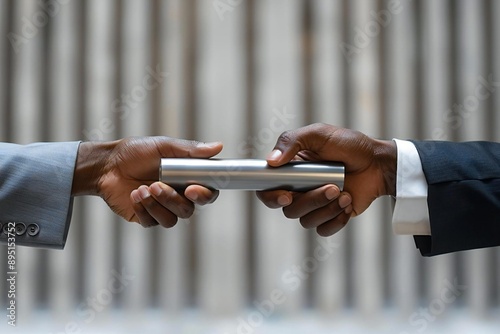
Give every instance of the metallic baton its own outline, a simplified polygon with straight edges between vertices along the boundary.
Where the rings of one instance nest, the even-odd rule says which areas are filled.
[[[280,189],[294,191],[307,191],[328,184],[335,184],[342,190],[344,182],[344,165],[336,162],[310,162],[294,161],[279,167],[270,167],[265,160],[251,159],[199,159],[163,158],[160,165],[160,181],[170,185],[175,188],[184,188],[190,185],[196,184],[215,189],[264,190]]]

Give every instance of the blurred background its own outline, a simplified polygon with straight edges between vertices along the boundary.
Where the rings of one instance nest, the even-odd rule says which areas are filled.
[[[444,140],[500,140],[500,1],[314,0],[40,0],[0,0],[0,141],[20,143],[43,141],[110,140],[127,136],[160,135],[209,141],[224,141],[223,158],[265,157],[282,131],[318,121],[353,128],[378,138],[410,138]],[[11,333],[305,333],[497,333],[500,326],[500,251],[492,248],[428,258],[421,257],[410,236],[397,236],[392,233],[390,200],[382,199],[333,238],[320,238],[257,201],[251,192],[226,191],[211,207],[199,208],[191,219],[181,221],[173,229],[147,229],[119,220],[99,198],[77,198],[65,251],[18,248],[17,328],[10,328],[3,316],[0,331]],[[0,306],[7,309],[6,248],[0,247]]]

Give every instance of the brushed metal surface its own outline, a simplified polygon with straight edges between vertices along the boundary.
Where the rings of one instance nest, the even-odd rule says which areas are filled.
[[[265,160],[253,159],[189,159],[163,158],[160,165],[160,181],[177,188],[184,188],[189,185],[198,184],[214,189],[261,190],[282,189],[296,191],[305,191],[319,187],[326,184],[336,184],[342,191],[344,182],[344,164],[333,162],[307,162],[297,161],[278,167],[270,167]]]

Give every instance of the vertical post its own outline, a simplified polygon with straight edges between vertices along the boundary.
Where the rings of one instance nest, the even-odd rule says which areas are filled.
[[[159,43],[160,55],[159,64],[161,69],[170,73],[160,88],[160,105],[159,109],[160,131],[162,135],[180,138],[185,138],[189,120],[185,116],[185,102],[186,95],[184,91],[185,74],[183,70],[185,66],[184,42],[187,37],[183,28],[185,17],[186,6],[184,0],[169,0],[160,2],[160,24]],[[188,262],[190,250],[187,237],[189,220],[180,220],[175,227],[166,231],[162,231],[160,237],[160,260],[158,264],[160,268],[159,272],[160,306],[169,314],[180,311],[187,306],[188,291],[189,285],[186,283],[189,275]]]
[[[461,0],[458,4],[458,13],[459,23],[457,28],[458,42],[458,61],[456,70],[458,74],[458,101],[454,101],[460,106],[461,112],[459,116],[461,120],[459,131],[459,140],[486,140],[488,119],[486,110],[487,104],[491,102],[490,98],[476,92],[476,87],[480,84],[479,77],[488,78],[485,66],[485,36],[484,21],[485,12],[483,2],[476,2]],[[492,274],[489,262],[493,253],[488,249],[470,251],[465,254],[466,276],[466,284],[468,288],[466,292],[467,301],[474,313],[478,316],[485,316],[490,303],[489,296],[490,278]]]
[[[8,69],[7,64],[8,55],[12,52],[12,46],[8,38],[4,38],[0,43],[0,125],[0,141],[7,141],[7,126],[8,128],[7,120],[8,120],[7,116],[8,110],[6,110],[7,106],[7,88],[9,84],[7,81],[8,76],[7,73]],[[9,37],[8,16],[10,15],[8,3],[7,1],[0,1],[0,36]],[[5,259],[0,259],[0,267],[3,268],[2,264]],[[2,288],[4,282],[0,283],[0,288]]]
[[[74,1],[58,6],[58,10],[51,20],[51,34],[48,56],[49,64],[48,68],[50,72],[48,76],[50,79],[48,92],[50,121],[48,132],[50,141],[69,141],[79,137],[77,122],[79,109],[77,95],[79,69],[78,58],[78,29],[77,25],[78,5]],[[77,279],[77,269],[81,264],[76,261],[78,255],[77,242],[78,236],[75,232],[74,227],[83,224],[77,215],[72,215],[71,226],[64,252],[50,252],[49,257],[49,287],[48,300],[54,315],[65,320],[76,303]],[[76,213],[80,202],[76,202],[74,208]]]
[[[418,55],[416,46],[417,42],[416,19],[415,8],[411,2],[403,1],[397,10],[391,11],[391,1],[384,1],[384,24],[388,35],[383,46],[385,50],[385,71],[382,75],[386,78],[386,91],[385,98],[386,119],[387,139],[396,138],[403,139],[416,137],[416,131],[417,99],[416,73],[415,59]],[[418,278],[419,274],[417,266],[420,255],[416,248],[412,237],[392,235],[390,260],[391,265],[390,278],[392,283],[390,292],[397,309],[403,317],[407,317],[416,307],[418,299]],[[385,224],[391,224],[388,220]]]
[[[492,1],[492,10],[490,14],[491,20],[493,23],[493,31],[490,36],[493,36],[493,43],[491,60],[493,60],[493,70],[492,75],[495,81],[500,81],[500,62],[496,60],[500,59],[500,40],[496,37],[500,35],[500,23],[497,18],[500,13],[500,2],[496,1]],[[500,88],[497,87],[493,97],[493,101],[494,129],[493,140],[500,143]],[[496,249],[496,266],[497,270],[496,277],[497,304],[500,304],[500,249]]]
[[[86,2],[85,25],[85,35],[86,45],[84,61],[85,71],[85,90],[84,103],[85,109],[83,139],[88,141],[97,140],[112,140],[115,135],[114,128],[110,128],[113,118],[111,108],[114,92],[114,52],[113,47],[115,11],[115,1],[106,1],[92,0]],[[97,298],[99,292],[106,288],[113,270],[121,271],[121,268],[115,268],[113,261],[113,248],[115,240],[112,222],[114,216],[102,199],[94,197],[87,197],[83,199],[84,215],[84,271],[85,275],[82,304],[87,302],[87,298]],[[100,307],[96,315],[97,322],[106,319],[109,312],[109,304],[104,307]]]
[[[7,132],[9,115],[8,105],[7,98],[8,100],[7,88],[9,85],[7,71],[8,71],[7,62],[8,56],[12,51],[12,47],[7,39],[4,39],[0,44],[0,125],[0,141],[7,141],[9,140]],[[8,15],[11,15],[7,1],[2,1],[0,4],[0,36],[7,36],[9,27],[8,26]],[[8,291],[6,281],[6,272],[3,268],[7,268],[7,256],[3,255],[0,258],[0,267],[2,270],[0,273],[0,291]],[[6,297],[4,293],[0,298],[0,307],[8,306],[4,302],[6,301]],[[6,245],[1,245],[2,254],[7,254],[7,249]]]
[[[344,65],[346,61],[340,49],[340,45],[343,41],[343,24],[344,18],[342,1],[316,0],[312,2],[313,8],[313,36],[314,40],[312,61],[313,71],[312,91],[313,97],[313,122],[322,122],[340,126],[346,126],[346,114],[344,96],[344,84],[345,76]],[[314,303],[322,312],[333,314],[341,310],[346,305],[347,278],[346,267],[346,250],[345,229],[330,238],[338,247],[319,268],[313,285]]]
[[[150,1],[145,1],[124,0],[123,5],[123,20],[120,29],[120,35],[122,47],[121,53],[123,57],[121,72],[123,81],[120,86],[120,99],[126,96],[129,100],[127,112],[120,116],[122,127],[122,136],[145,136],[151,133],[152,117],[151,103],[152,91],[143,83],[145,77],[150,76],[148,71],[156,71],[156,64],[151,64],[151,51],[150,36],[151,30]],[[135,277],[134,281],[124,293],[124,301],[131,324],[144,313],[140,310],[147,308],[151,295],[150,287],[152,280],[151,274],[152,270],[151,261],[151,240],[154,233],[158,233],[157,228],[145,229],[138,224],[122,221],[123,237],[121,244],[121,249],[123,256],[123,267]],[[157,89],[164,84],[164,80],[158,80]]]
[[[255,132],[250,147],[254,156],[263,158],[271,151],[279,134],[283,131],[301,126],[303,120],[300,61],[299,54],[300,38],[300,1],[272,1],[260,0],[255,3],[256,12],[255,16],[256,36],[255,44],[256,56],[256,99]],[[275,289],[285,293],[286,303],[276,306],[280,312],[290,312],[297,311],[303,306],[306,281],[309,276],[301,267],[305,258],[305,243],[307,234],[296,220],[292,221],[286,219],[281,210],[271,211],[257,202],[255,218],[256,237],[257,289],[256,296],[258,301],[268,300]]]
[[[360,50],[351,61],[349,69],[350,93],[350,114],[352,127],[365,133],[370,136],[376,137],[380,135],[380,125],[379,90],[379,48],[381,28],[375,29],[378,24],[369,12],[377,10],[376,2],[368,0],[350,1],[350,15],[352,24],[351,28],[351,41],[361,29],[368,37],[368,42]],[[381,221],[383,203],[377,200],[363,215],[351,221],[350,226],[354,235],[353,245],[354,277],[354,300],[356,306],[364,317],[370,318],[375,317],[382,306],[383,300],[383,280],[384,276],[382,255],[383,251],[382,238],[383,224],[388,223]]]
[[[238,150],[244,139],[245,129],[244,103],[245,99],[244,56],[244,7],[241,3],[233,6],[231,11],[223,13],[218,12],[215,4],[210,1],[197,1],[198,25],[197,91],[197,113],[196,134],[202,141],[222,141],[225,147],[221,157],[231,158],[242,154]],[[216,204],[201,209],[197,237],[199,248],[199,272],[198,279],[199,303],[201,308],[211,314],[233,314],[244,307],[247,282],[246,253],[245,198],[243,192],[228,191],[221,192]],[[227,176],[223,172],[213,176],[222,186],[227,180]]]
[[[13,62],[12,103],[12,126],[15,130],[11,139],[14,143],[25,144],[41,140],[42,133],[41,125],[41,73],[43,58],[39,56],[42,52],[42,44],[43,36],[39,27],[26,40],[19,48],[15,54]],[[17,313],[18,325],[29,320],[37,301],[37,288],[33,281],[33,277],[36,277],[40,269],[39,263],[41,258],[39,250],[29,248],[17,247],[17,266],[18,270],[17,283],[17,298],[16,303],[19,307]],[[14,33],[22,35],[24,21],[33,22],[34,13],[40,10],[36,2],[23,0],[15,2],[14,19]]]
[[[431,140],[451,140],[452,130],[449,124],[444,121],[444,116],[450,107],[450,99],[451,93],[449,63],[452,56],[450,39],[452,32],[449,28],[450,24],[450,2],[425,0],[422,7],[424,19],[422,23],[423,31],[423,44],[425,57],[423,71],[423,116],[422,137]],[[449,254],[427,259],[422,269],[426,270],[425,277],[428,299],[432,300],[441,293],[445,280],[453,280],[455,254]]]

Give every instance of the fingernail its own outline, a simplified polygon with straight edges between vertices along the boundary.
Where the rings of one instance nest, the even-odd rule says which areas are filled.
[[[338,197],[339,193],[339,189],[337,187],[331,186],[332,187],[328,187],[325,192],[325,195],[328,200],[331,200],[337,197]]]
[[[151,196],[151,195],[148,190],[146,186],[142,186],[138,189],[139,195],[140,193],[141,200],[143,200]]]
[[[273,151],[269,154],[267,158],[268,160],[272,160],[277,161],[282,156],[282,152],[279,150],[275,150]]]
[[[351,200],[350,196],[344,194],[340,196],[339,200],[339,204],[341,208],[346,208],[350,203],[351,205]]]
[[[152,193],[156,196],[160,196],[163,190],[159,184],[157,183],[155,183],[150,186],[151,193]]]
[[[351,214],[353,210],[352,206],[348,206],[345,210],[345,213],[349,215]]]
[[[194,192],[190,197],[189,195],[189,199],[192,201],[195,201],[199,198],[198,193]]]
[[[291,203],[291,199],[288,196],[284,195],[280,195],[278,198],[278,203],[282,206],[286,206],[290,204]]]
[[[131,194],[131,196],[134,202],[137,203],[141,202],[142,198],[141,199],[141,195],[140,195],[138,190],[133,190]]]

